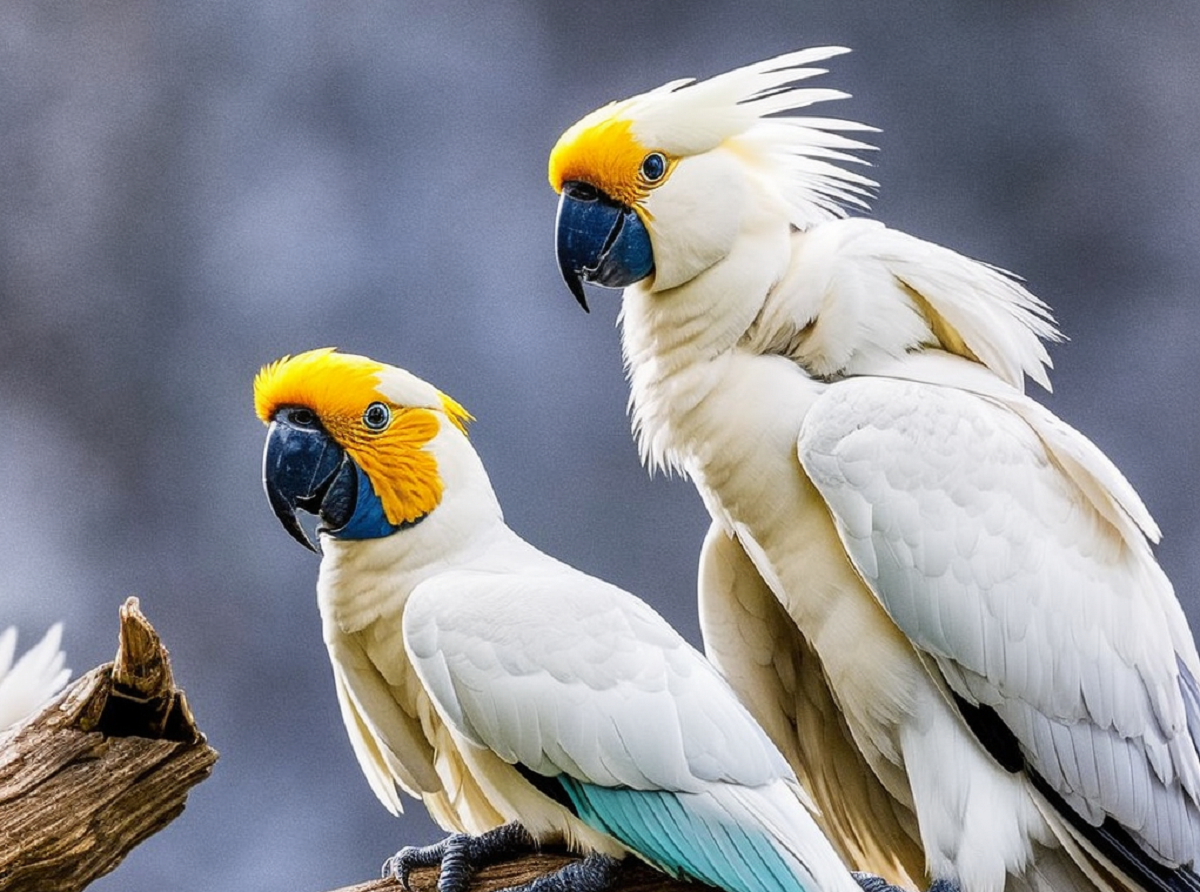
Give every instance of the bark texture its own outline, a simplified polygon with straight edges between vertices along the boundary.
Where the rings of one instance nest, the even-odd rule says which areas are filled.
[[[119,646],[115,662],[97,667],[72,683],[38,714],[0,735],[0,891],[5,892],[75,892],[115,867],[131,849],[182,813],[189,790],[210,774],[218,755],[197,728],[183,692],[174,685],[168,652],[132,597],[120,609]]]

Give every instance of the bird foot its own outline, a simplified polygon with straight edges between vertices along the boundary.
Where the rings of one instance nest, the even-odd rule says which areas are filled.
[[[517,823],[510,823],[480,835],[454,834],[435,844],[420,847],[406,846],[385,861],[382,870],[383,876],[395,878],[408,890],[410,872],[415,868],[441,865],[437,892],[465,892],[475,869],[516,854],[534,850],[534,841],[524,827]]]
[[[853,871],[852,875],[864,892],[906,892],[903,888],[891,884],[881,877],[869,873]],[[927,892],[961,892],[959,885],[954,881],[943,879],[938,879],[931,884]]]
[[[852,875],[864,892],[900,892],[899,888],[889,883],[881,877],[866,872],[852,871]]]
[[[437,886],[438,892],[465,892],[476,869],[506,858],[535,850],[535,842],[524,827],[517,823],[510,823],[478,836],[454,834],[437,843],[421,847],[407,846],[386,860],[383,866],[383,876],[395,878],[407,889],[410,872],[415,868],[441,865]],[[609,856],[593,853],[578,861],[574,861],[554,872],[538,877],[526,885],[506,889],[501,892],[604,892],[611,886],[619,861]]]
[[[613,857],[598,853],[592,853],[577,861],[573,861],[554,872],[543,875],[520,887],[511,887],[500,892],[606,892],[612,885],[620,862]]]

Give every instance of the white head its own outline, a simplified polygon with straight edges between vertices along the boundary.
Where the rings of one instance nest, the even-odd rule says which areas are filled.
[[[837,165],[861,161],[848,153],[870,147],[839,132],[871,130],[864,125],[827,118],[771,116],[847,95],[836,90],[798,87],[799,82],[825,71],[807,64],[846,52],[843,48],[823,47],[785,54],[699,82],[678,80],[641,95],[604,106],[581,119],[564,133],[550,154],[549,180],[559,194],[558,251],[561,270],[575,296],[585,306],[580,279],[617,288],[641,281],[657,293],[685,284],[726,257],[751,217],[769,211],[779,226],[803,229],[844,214],[843,205],[864,206],[873,181]]]

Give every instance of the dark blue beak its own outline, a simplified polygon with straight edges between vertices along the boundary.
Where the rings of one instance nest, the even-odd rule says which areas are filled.
[[[563,184],[556,222],[557,234],[556,251],[563,279],[583,309],[588,311],[583,281],[611,288],[623,288],[648,276],[654,269],[652,248],[648,232],[636,213],[629,207],[614,201],[598,189],[583,181],[571,181]]]
[[[319,549],[309,537],[297,519],[297,509],[320,516],[322,529],[337,530],[348,522],[355,506],[357,487],[356,467],[343,450],[321,426],[314,413],[301,407],[285,407],[278,411],[269,427],[264,454],[263,472],[264,488],[273,511],[289,534],[308,549],[319,553]]]

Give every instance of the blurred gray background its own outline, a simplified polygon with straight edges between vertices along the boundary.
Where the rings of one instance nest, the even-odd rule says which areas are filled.
[[[1200,411],[1200,5],[1192,2],[704,2],[199,2],[159,4],[9,0],[0,5],[0,493],[5,509],[0,624],[18,623],[24,647],[61,618],[71,667],[80,672],[112,657],[119,603],[136,593],[172,651],[176,672],[221,760],[176,822],[138,849],[95,890],[322,890],[370,878],[396,846],[438,838],[417,802],[396,822],[377,804],[359,773],[338,716],[313,593],[318,560],[284,535],[259,487],[263,429],[252,413],[250,381],[258,366],[285,353],[330,344],[408,367],[459,399],[479,418],[472,431],[513,527],[545,550],[640,593],[697,642],[693,574],[706,516],[689,483],[646,477],[628,433],[614,294],[593,294],[591,317],[580,312],[559,279],[552,251],[555,198],[545,179],[547,154],[561,130],[595,106],[682,76],[705,76],[798,47],[834,42],[855,48],[820,83],[855,95],[819,111],[878,125],[873,175],[883,184],[874,213],[890,224],[1018,272],[1052,306],[1071,341],[1055,348],[1053,409],[1092,438],[1124,469],[1166,531],[1158,553],[1195,625],[1200,621]]]

